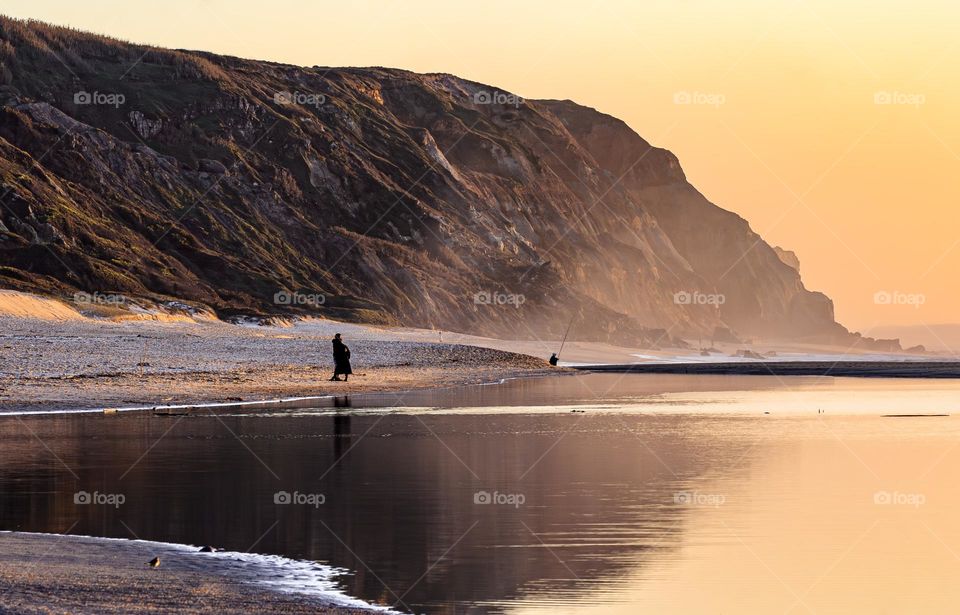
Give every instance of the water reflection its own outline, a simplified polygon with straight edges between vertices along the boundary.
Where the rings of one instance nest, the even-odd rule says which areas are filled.
[[[709,461],[675,427],[643,427],[590,417],[417,417],[393,415],[379,417],[338,415],[270,420],[235,417],[182,419],[150,416],[37,418],[3,421],[0,522],[5,529],[78,533],[214,545],[327,561],[356,572],[342,581],[351,594],[420,612],[451,612],[455,605],[505,602],[533,588],[575,593],[582,584],[623,574],[637,555],[650,548],[668,548],[683,510],[671,499],[684,478],[696,476]],[[74,493],[123,494],[126,502],[121,507],[75,504]],[[278,492],[290,493],[294,504],[275,504]],[[43,439],[62,462],[38,445],[30,430]],[[325,503],[310,506],[309,494],[323,494]],[[476,499],[486,491],[493,503]]]
[[[349,440],[351,436],[351,418],[350,414],[343,414],[339,412],[333,416],[333,435],[334,457],[338,462],[349,445]],[[341,397],[335,397],[333,401],[334,407],[338,409],[348,409],[352,407],[349,395]]]
[[[936,506],[958,503],[943,473],[960,469],[955,446],[960,440],[954,418],[896,419],[852,415],[825,417],[815,413],[824,391],[809,394],[809,416],[776,413],[777,396],[791,393],[761,379],[755,389],[724,389],[713,399],[750,408],[749,414],[685,414],[639,414],[629,405],[645,395],[667,395],[681,383],[625,380],[598,402],[624,411],[569,413],[565,405],[589,398],[571,378],[568,384],[518,384],[509,390],[539,405],[527,411],[448,414],[362,410],[367,401],[343,396],[313,414],[153,416],[149,414],[0,418],[0,528],[185,542],[320,560],[353,571],[341,581],[351,595],[416,612],[444,613],[564,610],[637,612],[638,604],[660,612],[677,606],[704,611],[731,609],[738,603],[729,588],[753,587],[755,611],[784,610],[802,594],[799,606],[817,599],[817,591],[801,594],[878,516],[902,534],[897,516],[911,511],[873,505],[877,490],[923,491],[929,503],[921,519],[946,544],[959,550],[960,525]],[[869,393],[858,384],[830,389],[850,404],[899,405],[881,382]],[[853,561],[871,565],[874,577],[895,585],[882,557],[864,558],[859,550],[877,540],[882,553],[896,535],[878,532],[857,546]],[[496,386],[450,392],[466,405],[500,399]],[[124,495],[122,506],[77,503],[80,492]],[[927,395],[913,388],[914,398],[953,404],[957,388],[944,392]],[[955,583],[957,570],[941,567],[937,579]],[[705,395],[710,386],[695,377],[688,388]],[[422,402],[453,403],[440,396]],[[550,403],[564,411],[544,413]],[[772,407],[773,416],[755,410]]]

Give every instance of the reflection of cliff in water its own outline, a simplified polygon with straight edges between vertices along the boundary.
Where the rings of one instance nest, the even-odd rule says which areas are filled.
[[[680,427],[681,418],[587,414],[432,416],[399,415],[275,417],[156,417],[147,415],[60,417],[23,420],[64,462],[44,450],[18,420],[0,419],[4,447],[0,451],[0,529],[64,531],[77,521],[71,533],[161,540],[285,554],[291,557],[325,561],[355,571],[343,581],[349,594],[393,604],[400,598],[418,612],[453,612],[452,604],[501,601],[531,593],[587,592],[599,581],[611,581],[638,566],[652,547],[662,549],[676,542],[684,512],[672,500],[685,481],[720,463],[718,451]],[[78,490],[125,494],[126,502],[119,508],[74,505],[73,494]],[[323,505],[275,504],[274,493],[325,494]],[[477,491],[524,497],[522,506],[474,503]]]

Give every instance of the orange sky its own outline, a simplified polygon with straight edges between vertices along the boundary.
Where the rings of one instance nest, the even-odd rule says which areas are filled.
[[[959,322],[960,294],[954,279],[960,270],[960,216],[956,209],[960,172],[960,36],[960,4],[925,0],[906,2],[734,0],[711,2],[689,0],[505,1],[465,2],[415,1],[312,2],[287,0],[167,0],[161,3],[55,0],[5,0],[0,11],[11,16],[36,18],[137,41],[308,65],[394,66],[424,72],[447,72],[499,86],[528,98],[569,98],[622,118],[648,140],[677,153],[692,183],[716,204],[741,214],[770,242],[798,252],[806,286],[834,298],[840,322],[868,333],[876,325]],[[694,104],[676,104],[686,92]]]

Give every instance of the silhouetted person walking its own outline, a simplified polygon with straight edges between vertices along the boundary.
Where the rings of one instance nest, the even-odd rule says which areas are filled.
[[[334,373],[330,381],[340,381],[339,375],[344,375],[343,381],[347,381],[349,376],[352,372],[350,361],[350,349],[345,345],[341,339],[341,334],[337,333],[332,341],[333,349],[333,356],[335,364]]]

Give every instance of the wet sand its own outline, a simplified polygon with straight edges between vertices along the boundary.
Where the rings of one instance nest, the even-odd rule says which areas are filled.
[[[211,555],[137,541],[101,540],[81,537],[0,532],[0,612],[31,614],[66,613],[173,613],[206,614],[240,612],[275,613],[317,613],[344,614],[377,612],[367,609],[334,606],[319,598],[267,590],[240,576],[222,574],[232,567],[242,567],[240,563],[211,566]],[[162,558],[160,568],[152,569],[144,563],[158,555]]]

